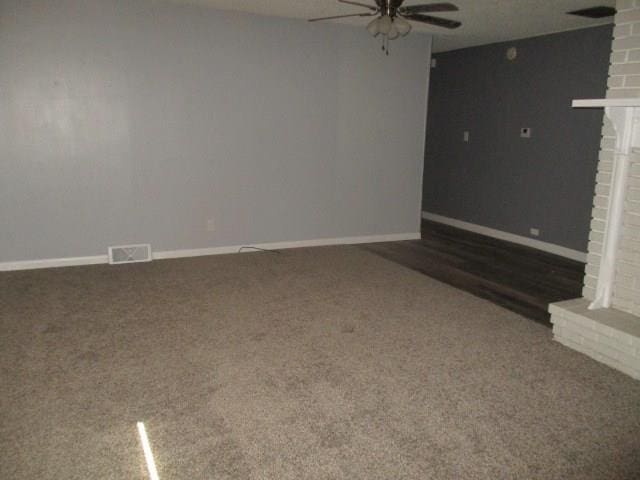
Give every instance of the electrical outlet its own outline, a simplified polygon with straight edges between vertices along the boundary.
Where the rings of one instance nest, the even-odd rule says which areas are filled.
[[[539,237],[540,235],[540,230],[537,228],[530,228],[530,233],[532,236]]]
[[[431,68],[436,68],[437,66],[437,59],[433,58],[431,60]]]
[[[215,230],[215,223],[213,218],[211,218],[206,221],[206,230],[209,232],[214,232]]]
[[[470,136],[469,131],[464,131],[463,136],[463,141],[465,142],[469,142],[470,140]]]
[[[529,127],[522,127],[520,131],[520,137],[525,138],[531,138],[532,134],[532,129]]]

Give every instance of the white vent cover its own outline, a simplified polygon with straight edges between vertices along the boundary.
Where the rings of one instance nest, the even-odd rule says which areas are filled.
[[[108,248],[108,256],[110,264],[134,263],[141,262],[148,262],[152,260],[151,255],[151,248],[150,244],[142,244],[138,245],[113,246]]]

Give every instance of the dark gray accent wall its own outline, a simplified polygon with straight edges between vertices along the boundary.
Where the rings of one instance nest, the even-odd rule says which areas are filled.
[[[541,230],[539,240],[586,252],[603,116],[601,109],[571,109],[571,100],[575,98],[601,98],[605,96],[612,34],[612,25],[598,27],[442,53],[434,56],[437,63],[431,74],[424,173],[423,210],[429,212],[528,237],[531,226]],[[520,127],[532,128],[532,139],[520,138]],[[517,58],[511,62],[506,57],[506,49],[517,47]],[[470,142],[463,142],[463,131],[470,131]]]

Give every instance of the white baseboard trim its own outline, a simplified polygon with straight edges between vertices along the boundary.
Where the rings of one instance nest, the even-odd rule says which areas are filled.
[[[394,234],[348,237],[316,239],[286,242],[277,242],[216,247],[152,252],[153,259],[165,259],[191,257],[237,253],[241,247],[248,246],[274,250],[307,247],[355,244],[413,240],[422,238],[420,233],[405,233],[401,234]],[[91,256],[20,261],[10,262],[0,262],[0,271],[11,271],[62,267],[101,264],[108,263],[108,255]],[[245,250],[246,254],[251,250]]]
[[[582,252],[546,242],[513,234],[483,226],[423,211],[422,218],[477,233],[487,236],[530,247],[574,260],[586,263],[587,253]]]
[[[108,263],[108,255],[98,255],[96,256],[74,257],[34,260],[7,262],[0,262],[0,271],[11,271],[50,268],[89,265]]]
[[[258,247],[257,248],[274,250],[322,246],[355,244],[399,241],[421,239],[421,233],[407,233],[405,234],[394,234],[350,237],[330,238],[306,240],[286,242],[277,242],[228,246],[185,250],[163,251],[153,253],[153,259],[165,259],[237,253],[244,246]],[[245,253],[250,252],[250,250],[245,250]]]

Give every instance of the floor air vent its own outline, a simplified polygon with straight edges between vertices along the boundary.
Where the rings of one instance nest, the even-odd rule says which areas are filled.
[[[152,260],[151,255],[151,246],[148,244],[142,244],[138,245],[114,246],[108,248],[109,263],[112,264],[134,263],[141,262],[147,262]]]

